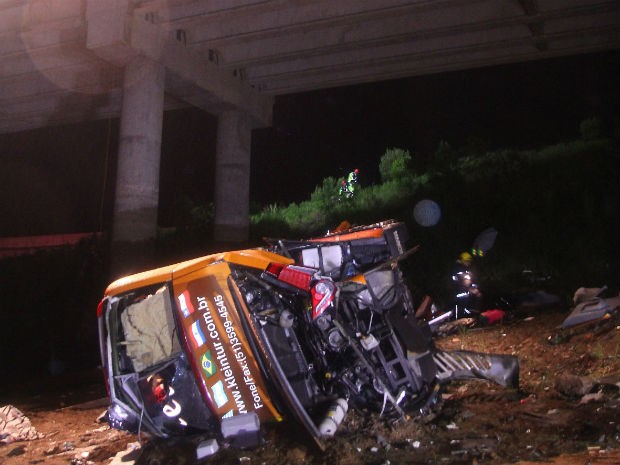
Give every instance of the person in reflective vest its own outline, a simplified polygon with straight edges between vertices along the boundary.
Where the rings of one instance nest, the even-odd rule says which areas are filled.
[[[480,311],[479,306],[481,302],[481,294],[472,271],[472,265],[473,257],[469,252],[464,252],[460,254],[453,272],[452,279],[455,289],[455,293],[457,317],[476,314]]]
[[[354,194],[355,190],[355,186],[357,182],[359,170],[356,168],[348,174],[346,179],[341,180],[341,184],[339,190],[339,197],[352,198]]]
[[[348,192],[347,198],[348,196],[349,198],[353,196],[355,191],[355,185],[357,184],[359,171],[357,168],[352,171],[349,174],[347,178],[346,184]]]
[[[357,183],[359,170],[357,168],[355,169],[349,173],[347,180],[348,184],[351,185],[355,184]]]

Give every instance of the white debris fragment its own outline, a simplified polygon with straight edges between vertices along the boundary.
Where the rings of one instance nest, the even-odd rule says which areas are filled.
[[[215,439],[209,439],[202,442],[197,446],[196,453],[198,461],[199,460],[204,458],[215,454],[219,449],[219,445]]]
[[[604,397],[603,396],[603,392],[601,391],[597,391],[599,392],[584,395],[581,399],[579,403],[580,404],[586,404],[592,402],[602,401]]]
[[[29,419],[18,409],[11,405],[0,406],[0,444],[7,444],[16,441],[25,441],[38,439],[44,437],[32,425]]]

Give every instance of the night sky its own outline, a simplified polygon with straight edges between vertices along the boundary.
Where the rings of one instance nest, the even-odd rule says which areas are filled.
[[[387,148],[396,147],[409,150],[413,156],[428,160],[442,139],[457,149],[472,145],[491,150],[501,148],[529,148],[579,138],[579,123],[586,117],[598,115],[610,126],[620,113],[620,61],[618,51],[410,78],[278,97],[275,102],[273,127],[254,131],[252,141],[251,199],[254,206],[305,200],[326,176],[340,177],[355,167],[361,170],[361,185],[378,182],[378,162]],[[0,204],[0,236],[27,235],[91,231],[109,227],[118,134],[118,119],[0,135],[0,189],[3,200]],[[160,225],[174,225],[178,220],[179,205],[187,198],[196,205],[213,200],[216,118],[202,111],[191,109],[166,112],[164,119],[160,195]]]

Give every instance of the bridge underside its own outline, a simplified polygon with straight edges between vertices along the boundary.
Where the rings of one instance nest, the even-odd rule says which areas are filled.
[[[620,48],[620,2],[613,0],[420,0],[342,1],[220,0],[137,0],[10,0],[0,6],[0,133],[120,115],[124,65],[139,55],[148,56],[166,67],[165,108],[194,105],[216,114],[231,107],[240,108],[257,117],[258,124],[269,125],[271,96],[440,72]]]

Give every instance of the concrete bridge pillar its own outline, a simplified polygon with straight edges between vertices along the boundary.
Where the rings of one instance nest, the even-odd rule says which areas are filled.
[[[154,241],[157,231],[160,163],[164,96],[164,66],[145,57],[136,57],[126,65],[124,71],[123,96],[120,120],[120,128],[112,236],[110,270],[113,278],[140,271],[154,266]]]
[[[240,242],[247,241],[249,236],[249,200],[250,178],[251,138],[252,123],[250,115],[244,112],[236,110],[231,110],[219,114],[218,119],[216,150],[215,195],[215,214],[214,239],[218,242]]]
[[[155,237],[157,229],[160,163],[164,97],[164,66],[144,57],[138,57],[126,65],[124,72],[123,97],[120,121],[120,130],[112,238],[114,242],[128,242],[149,240]]]

